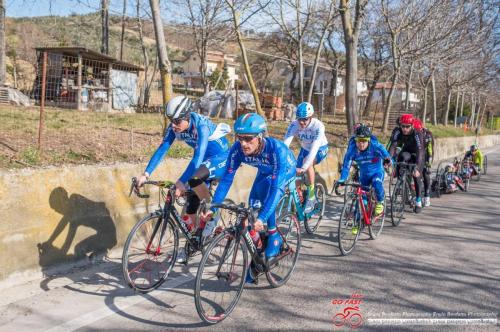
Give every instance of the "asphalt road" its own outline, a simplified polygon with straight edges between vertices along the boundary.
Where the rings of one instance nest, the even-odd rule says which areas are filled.
[[[0,331],[90,331],[103,330],[107,331],[238,330],[305,330],[312,331],[349,330],[348,322],[342,327],[335,327],[333,317],[356,302],[349,300],[354,293],[362,323],[359,330],[400,331],[499,331],[500,326],[496,321],[500,308],[500,150],[489,152],[488,174],[479,182],[471,181],[470,192],[447,195],[432,200],[432,206],[425,209],[421,215],[408,214],[398,227],[392,227],[388,222],[378,240],[369,240],[368,234],[363,234],[354,252],[346,258],[340,255],[336,241],[340,203],[338,199],[329,199],[327,215],[316,235],[309,236],[304,234],[300,256],[293,276],[284,287],[271,289],[264,277],[260,285],[247,287],[231,316],[216,326],[207,326],[198,318],[193,299],[193,280],[196,273],[197,259],[185,267],[176,266],[171,278],[159,289],[145,295],[136,294],[122,285],[120,254],[116,252],[107,262],[88,268],[77,269],[71,274],[47,278],[1,290],[0,303]],[[482,317],[484,325],[469,325],[478,323]]]

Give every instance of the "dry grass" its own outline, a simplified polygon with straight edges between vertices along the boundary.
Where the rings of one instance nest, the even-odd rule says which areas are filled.
[[[60,109],[47,109],[45,113],[45,128],[42,138],[42,151],[38,150],[39,109],[35,107],[27,108],[22,107],[0,106],[0,168],[38,167],[51,165],[110,163],[118,161],[139,162],[146,163],[162,139],[162,117],[158,114],[119,114],[84,112]],[[328,139],[331,145],[339,147],[345,145],[347,135],[344,114],[339,114],[334,118],[330,115],[323,118],[326,127]],[[169,152],[169,157],[178,158],[186,158],[192,156],[192,149],[184,144],[175,143]],[[269,132],[273,137],[282,138],[289,124],[285,121],[269,121]],[[440,126],[431,128],[438,136],[463,136],[463,130]],[[379,127],[380,119],[375,120],[376,133],[382,142],[387,141],[387,136],[381,135]],[[292,148],[298,149],[298,142],[294,141]],[[232,120],[217,120],[233,124]],[[483,134],[491,133],[485,130]]]

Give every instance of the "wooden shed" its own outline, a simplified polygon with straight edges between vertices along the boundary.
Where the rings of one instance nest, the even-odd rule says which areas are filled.
[[[38,104],[42,97],[42,89],[45,89],[45,105],[81,110],[102,111],[116,110],[129,112],[133,112],[138,98],[138,86],[139,72],[144,69],[136,65],[124,62],[107,55],[82,47],[45,47],[36,49],[37,55],[37,73],[33,89],[32,96]]]

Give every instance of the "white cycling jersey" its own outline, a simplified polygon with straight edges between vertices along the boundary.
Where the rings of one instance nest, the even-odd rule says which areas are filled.
[[[298,137],[300,141],[301,147],[309,152],[308,156],[305,159],[302,168],[306,169],[310,167],[320,147],[329,144],[325,135],[325,126],[318,118],[312,118],[309,124],[306,128],[302,128],[297,120],[293,121],[290,125],[284,138],[284,143],[289,147],[294,137]]]

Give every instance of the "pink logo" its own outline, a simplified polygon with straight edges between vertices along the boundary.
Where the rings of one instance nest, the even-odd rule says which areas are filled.
[[[362,325],[363,321],[362,315],[360,311],[359,305],[363,303],[363,295],[359,294],[352,294],[350,298],[346,299],[334,299],[330,302],[334,305],[343,305],[344,309],[336,313],[333,318],[333,323],[336,327],[340,327],[347,326],[354,329]]]

